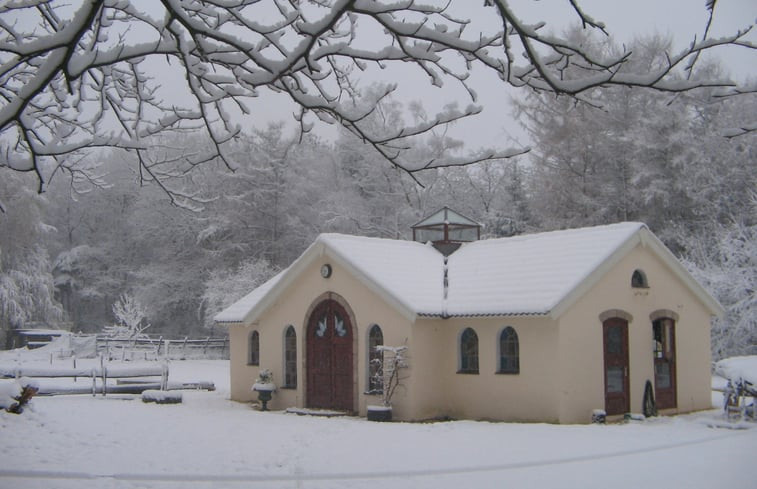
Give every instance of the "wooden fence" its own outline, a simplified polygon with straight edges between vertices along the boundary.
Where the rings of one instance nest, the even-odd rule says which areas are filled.
[[[97,335],[97,353],[111,360],[147,360],[170,359],[229,359],[229,342],[228,337],[207,337],[203,339],[190,339],[186,337],[182,339],[166,339],[162,337],[144,337],[133,339],[115,339]]]

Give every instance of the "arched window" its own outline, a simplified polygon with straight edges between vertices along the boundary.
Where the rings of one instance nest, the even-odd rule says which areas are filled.
[[[297,385],[297,348],[296,333],[294,327],[290,325],[287,327],[284,338],[284,388],[295,388]]]
[[[383,390],[382,366],[383,358],[383,352],[378,351],[376,347],[384,345],[382,329],[375,324],[369,329],[368,340],[368,393],[381,393]]]
[[[515,374],[519,373],[519,343],[518,336],[514,328],[508,326],[501,331],[499,341],[499,373]]]
[[[260,360],[259,335],[257,330],[251,332],[249,336],[248,365],[259,366]]]
[[[459,373],[479,373],[478,348],[478,338],[476,332],[471,328],[466,328],[460,336],[460,368]]]
[[[637,269],[633,272],[631,280],[631,284],[633,288],[647,288],[649,287],[646,275],[642,270]]]

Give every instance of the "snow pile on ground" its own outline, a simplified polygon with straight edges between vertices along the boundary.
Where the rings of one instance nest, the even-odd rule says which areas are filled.
[[[735,383],[741,381],[750,382],[753,386],[757,386],[757,356],[740,356],[721,360],[716,363],[715,370],[716,374]]]
[[[150,389],[142,392],[141,396],[142,402],[153,402],[159,404],[176,404],[182,402],[182,393],[179,391],[171,391]]]
[[[32,349],[25,347],[4,351],[0,351],[0,362],[5,363],[15,361],[21,361],[25,362],[34,361],[49,361],[62,358],[68,358],[74,355],[78,358],[94,358],[96,355],[96,339],[94,335],[84,335],[80,336],[69,333],[54,338],[47,344],[41,347]]]
[[[144,488],[169,489],[251,488],[362,489],[385,487],[396,489],[447,489],[465,487],[480,489],[510,487],[593,488],[685,487],[689,489],[727,487],[753,487],[752,459],[757,450],[757,424],[742,430],[713,428],[712,418],[723,419],[720,410],[686,416],[653,418],[625,424],[568,426],[463,421],[430,423],[374,423],[355,417],[325,418],[255,410],[251,405],[229,401],[228,361],[171,361],[170,378],[181,383],[211,378],[216,384],[217,391],[183,391],[183,403],[161,406],[141,402],[138,395],[35,397],[22,417],[0,412],[0,487],[23,487],[27,489],[121,489]]]
[[[17,380],[10,380],[0,379],[0,410],[7,409],[17,402],[16,399],[22,394],[22,386]]]

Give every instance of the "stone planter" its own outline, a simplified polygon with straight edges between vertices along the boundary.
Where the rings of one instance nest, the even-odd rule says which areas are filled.
[[[252,390],[258,392],[258,398],[261,403],[261,411],[268,411],[267,404],[272,398],[272,393],[277,389],[273,383],[255,383],[252,388]]]
[[[392,421],[392,406],[386,406],[368,405],[367,408],[367,420],[372,421],[385,422]]]

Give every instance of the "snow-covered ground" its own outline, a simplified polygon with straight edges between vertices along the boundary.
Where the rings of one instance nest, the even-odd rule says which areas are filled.
[[[719,411],[615,425],[565,426],[476,422],[469,421],[428,423],[374,423],[358,418],[320,418],[275,412],[258,412],[249,405],[228,401],[228,361],[204,361],[171,362],[170,381],[213,380],[217,391],[183,391],[183,404],[163,405],[142,403],[137,395],[35,397],[21,416],[0,412],[0,488],[204,488],[227,487],[280,488],[501,488],[505,487],[588,488],[680,487],[685,488],[751,488],[757,479],[751,465],[757,452],[757,425],[743,424],[745,430],[710,427],[725,424]]]

